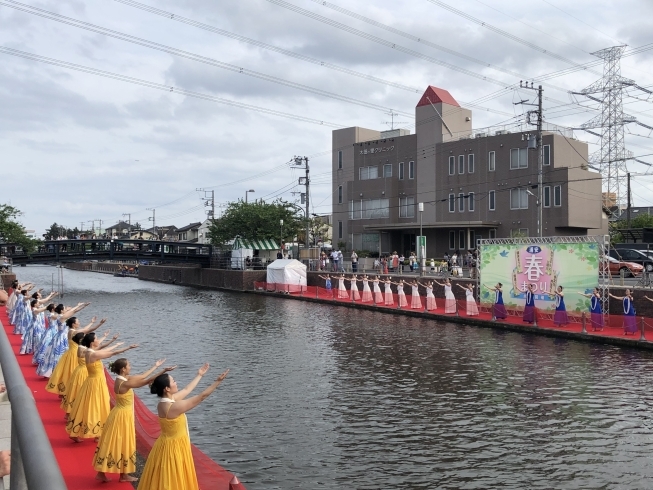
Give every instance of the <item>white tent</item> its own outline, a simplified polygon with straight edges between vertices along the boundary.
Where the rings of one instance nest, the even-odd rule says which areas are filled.
[[[306,274],[307,266],[294,259],[278,259],[267,266],[267,283],[288,284],[298,286],[307,286]]]

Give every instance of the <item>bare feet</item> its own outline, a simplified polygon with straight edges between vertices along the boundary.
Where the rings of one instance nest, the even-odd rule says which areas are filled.
[[[80,443],[83,442],[82,439],[81,439],[77,437],[70,437],[71,440],[76,443]]]
[[[112,480],[109,480],[105,474],[106,473],[100,472],[98,472],[95,478],[95,479],[104,483],[110,482]]]
[[[98,443],[99,441],[99,437],[95,437],[94,440],[94,442]]]
[[[133,482],[138,481],[138,478],[132,476],[128,474],[121,474],[120,479],[119,477],[119,482]]]
[[[2,477],[10,474],[10,454],[11,454],[9,450],[0,451],[0,477]]]

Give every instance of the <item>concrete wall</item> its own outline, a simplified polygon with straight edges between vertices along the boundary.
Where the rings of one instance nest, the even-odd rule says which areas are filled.
[[[203,268],[199,266],[191,267],[161,265],[159,266],[139,266],[139,279],[142,280],[213,289],[248,290],[254,290],[254,282],[265,282],[267,271],[241,271]]]

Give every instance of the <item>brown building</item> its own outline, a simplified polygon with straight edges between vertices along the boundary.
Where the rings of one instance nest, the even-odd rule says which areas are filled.
[[[477,239],[520,235],[537,236],[537,181],[538,157],[536,149],[529,149],[529,137],[534,139],[535,131],[516,132],[498,128],[473,131],[471,111],[461,107],[446,90],[429,86],[416,107],[416,135],[404,130],[378,131],[357,127],[333,130],[333,243],[350,249],[406,253],[415,250],[421,222],[427,241],[426,257],[441,257],[445,252],[475,248]],[[601,176],[587,169],[588,145],[560,132],[544,131],[542,236],[587,235],[607,233],[607,222],[602,211]],[[419,203],[423,203],[423,212],[419,212]]]

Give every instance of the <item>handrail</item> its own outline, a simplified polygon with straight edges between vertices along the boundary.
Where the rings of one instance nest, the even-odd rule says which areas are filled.
[[[31,391],[28,387],[22,373],[2,322],[0,322],[0,362],[12,410],[11,425],[11,467],[10,472],[11,490],[66,490],[67,488],[62,475],[40,417]]]

